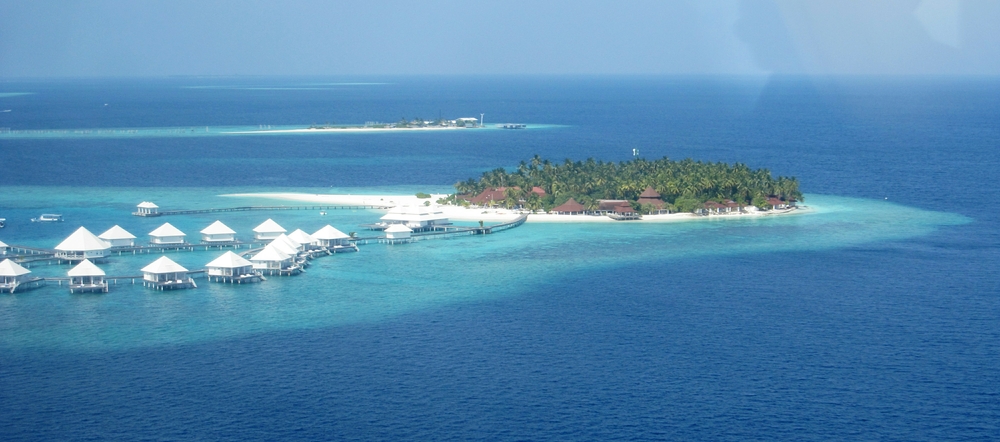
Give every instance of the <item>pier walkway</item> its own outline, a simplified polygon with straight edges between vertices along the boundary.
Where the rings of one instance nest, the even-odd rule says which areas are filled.
[[[298,210],[317,210],[321,211],[328,210],[388,210],[393,206],[367,205],[323,205],[301,206],[245,206],[225,208],[193,209],[167,210],[149,213],[139,212],[131,213],[136,216],[147,217],[153,217],[175,215],[183,215],[209,213],[230,212],[259,211]]]

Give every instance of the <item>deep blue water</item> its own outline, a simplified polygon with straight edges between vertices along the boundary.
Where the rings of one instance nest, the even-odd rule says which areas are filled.
[[[549,158],[624,160],[638,147],[643,156],[742,162],[799,178],[806,193],[866,199],[852,208],[888,213],[849,221],[850,213],[823,223],[784,221],[647,230],[624,226],[626,234],[602,234],[600,228],[526,226],[476,242],[463,240],[376,249],[334,260],[296,280],[263,284],[251,291],[197,290],[176,297],[149,296],[134,290],[78,299],[51,288],[9,297],[0,306],[0,440],[163,439],[672,440],[999,439],[1000,427],[1000,303],[997,169],[1000,164],[1000,80],[960,78],[481,78],[351,78],[387,84],[346,86],[327,79],[196,79],[0,84],[0,92],[34,92],[0,99],[0,127],[31,129],[290,125],[486,115],[486,121],[555,125],[522,131],[275,136],[0,139],[0,214],[11,220],[0,241],[45,243],[64,234],[38,230],[22,218],[48,208],[63,209],[81,223],[109,224],[133,204],[133,196],[175,194],[175,201],[220,193],[217,188],[264,191],[279,188],[350,189],[443,187],[498,165],[512,166],[536,153]],[[210,292],[213,303],[182,306],[191,310],[225,307],[227,312],[178,316],[174,306]],[[920,210],[893,226],[894,205],[878,206],[876,200]],[[237,333],[216,332],[226,320],[254,322]],[[164,321],[159,330],[117,325],[150,318]],[[306,312],[368,314],[326,322]],[[380,316],[356,306],[368,302],[394,313]],[[303,309],[259,306],[266,302],[301,303]],[[365,214],[343,214],[338,220],[361,223]],[[237,218],[237,230],[254,225],[255,218]],[[123,336],[136,330],[172,336]],[[179,220],[193,228],[211,219]],[[363,294],[341,292],[350,282]],[[81,336],[52,338],[53,330]]]

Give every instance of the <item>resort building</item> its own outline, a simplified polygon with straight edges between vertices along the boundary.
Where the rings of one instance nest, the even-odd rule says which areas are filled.
[[[161,290],[184,289],[193,288],[197,287],[193,279],[188,276],[188,270],[175,262],[166,256],[163,256],[140,270],[143,272],[143,282],[144,286]]]
[[[135,236],[118,225],[114,226],[97,237],[107,242],[112,248],[125,247],[130,247],[134,246]]]
[[[792,207],[791,203],[784,201],[777,197],[772,196],[767,199],[767,203],[771,208],[773,210],[782,210],[787,209]]]
[[[402,224],[394,224],[385,229],[386,238],[390,243],[403,242],[407,242],[411,240],[411,234],[413,230]]]
[[[44,280],[41,278],[30,277],[31,271],[23,267],[9,259],[0,262],[0,292],[4,292],[13,294],[16,291],[23,291],[38,287],[44,284]]]
[[[108,292],[108,283],[104,280],[105,272],[88,259],[85,259],[77,265],[69,270],[67,274],[70,279],[69,287],[71,293],[86,292]]]
[[[252,257],[250,259],[253,269],[268,275],[294,275],[299,273],[301,269],[295,261],[295,256],[287,254],[272,244],[267,246],[261,251]]]
[[[2,241],[0,241],[0,256],[6,255],[9,248],[7,244]]]
[[[181,231],[169,223],[165,223],[153,231],[149,233],[151,244],[162,245],[185,244],[185,239],[186,235]]]
[[[316,240],[314,237],[305,232],[300,229],[297,229],[287,236],[289,239],[300,244],[303,251],[311,250],[320,247],[316,244],[315,246]]]
[[[256,240],[272,240],[285,233],[287,229],[285,229],[271,219],[267,219],[266,221],[253,229]]]
[[[437,226],[445,226],[451,224],[446,216],[440,210],[436,210],[426,206],[397,206],[380,218],[382,223],[388,225],[392,225],[399,224],[408,227],[413,231],[433,230]]]
[[[354,249],[355,247],[351,240],[350,236],[329,225],[327,225],[312,234],[316,241],[314,244],[323,247],[332,249],[335,251],[340,248],[350,248]]]
[[[615,209],[623,205],[628,205],[628,200],[597,200],[598,206],[596,213],[602,215],[608,215],[614,213]]]
[[[478,195],[466,199],[472,204],[482,206],[489,206],[498,204],[506,199],[506,187],[498,187],[496,188],[488,188]],[[531,188],[531,192],[540,196],[543,196],[547,193],[540,187],[536,186]],[[515,187],[512,188],[520,191],[520,187]],[[519,203],[525,202],[523,199],[519,199]]]
[[[586,208],[581,204],[577,202],[571,197],[569,200],[562,204],[554,208],[550,212],[552,213],[566,215],[575,215],[584,214]]]
[[[641,219],[641,215],[633,209],[629,203],[624,202],[614,207],[612,211],[607,215],[616,220],[636,220]]]
[[[199,232],[203,235],[201,241],[204,243],[230,243],[236,241],[235,236],[236,232],[218,220]]]
[[[652,186],[649,186],[641,193],[638,199],[638,203],[641,205],[648,205],[654,209],[649,212],[652,214],[665,214],[669,213],[669,210],[665,209],[666,203],[662,200],[662,196],[654,190]]]
[[[291,255],[296,256],[300,252],[304,251],[303,245],[293,240],[286,235],[282,234],[269,243],[277,246],[283,251]]]
[[[137,205],[137,210],[133,215],[142,216],[159,216],[158,210],[159,206],[151,202],[144,201]]]
[[[207,264],[208,279],[210,281],[232,283],[240,284],[244,282],[250,283],[259,282],[262,278],[261,274],[253,269],[253,263],[231,251],[224,252],[224,254]]]
[[[110,244],[96,236],[84,227],[81,227],[54,248],[56,249],[55,258],[71,261],[77,261],[85,259],[98,260],[106,257],[108,249],[111,248]]]

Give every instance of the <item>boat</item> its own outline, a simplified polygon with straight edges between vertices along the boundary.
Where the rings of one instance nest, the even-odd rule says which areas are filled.
[[[0,228],[5,228],[6,218],[0,218]]]
[[[43,214],[36,218],[32,218],[31,221],[34,222],[60,222],[64,221],[62,215],[58,214]]]

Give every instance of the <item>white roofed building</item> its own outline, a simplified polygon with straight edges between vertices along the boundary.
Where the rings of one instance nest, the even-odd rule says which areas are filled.
[[[107,242],[112,248],[117,247],[130,247],[134,246],[135,236],[118,225],[114,226],[97,237]]]
[[[8,251],[9,247],[7,244],[2,241],[0,241],[0,256],[5,255],[6,255],[7,251]]]
[[[390,243],[405,242],[409,242],[411,238],[412,229],[401,224],[394,224],[385,229],[386,238]]]
[[[108,292],[108,285],[104,278],[106,273],[89,260],[85,259],[67,272],[70,279],[69,287],[71,293],[84,292]]]
[[[154,288],[159,290],[182,289],[197,287],[193,279],[188,276],[188,270],[175,262],[166,256],[163,256],[140,270],[143,272],[143,280],[144,286]]]
[[[200,231],[203,243],[226,243],[235,242],[235,236],[236,232],[217,219],[217,221]]]
[[[295,256],[285,253],[272,243],[252,257],[250,259],[254,269],[269,275],[292,275],[297,274],[302,270],[295,261]]]
[[[262,279],[259,272],[253,269],[253,263],[246,259],[231,251],[224,252],[224,254],[207,264],[208,276],[210,281],[231,283],[258,282]]]
[[[450,225],[448,218],[440,210],[432,208],[428,206],[397,206],[380,218],[383,223],[390,224],[402,224],[414,231],[432,230],[436,226]]]
[[[158,213],[159,206],[151,202],[144,201],[137,205],[137,210],[133,215],[142,216],[159,216],[159,211]]]
[[[31,271],[9,259],[5,259],[0,264],[0,292],[13,293],[37,287],[45,284],[43,279],[30,276]]]
[[[181,231],[169,223],[165,223],[161,226],[149,233],[151,244],[162,245],[185,244],[185,239],[186,235]]]
[[[297,229],[287,236],[288,238],[300,244],[303,251],[307,251],[312,249],[316,247],[315,245],[316,239],[312,236],[300,229]]]
[[[110,244],[96,236],[84,227],[81,227],[54,248],[56,249],[55,258],[71,261],[77,261],[85,259],[89,259],[93,260],[106,258],[108,249],[112,248]]]
[[[346,248],[357,249],[352,242],[350,236],[329,225],[327,225],[312,234],[312,236],[315,240],[314,244],[319,246],[333,249],[335,251],[341,248]]]
[[[267,219],[266,221],[253,229],[256,240],[272,240],[278,237],[278,236],[287,232],[288,231],[271,219]]]

